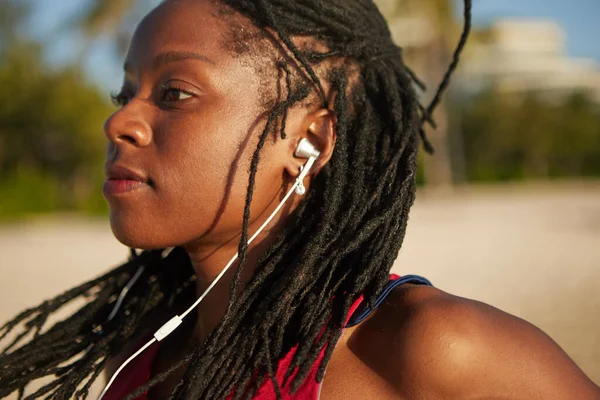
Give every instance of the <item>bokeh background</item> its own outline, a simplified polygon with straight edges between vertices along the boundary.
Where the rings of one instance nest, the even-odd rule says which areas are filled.
[[[481,300],[534,323],[554,338],[594,381],[600,385],[600,46],[596,43],[600,33],[600,3],[595,0],[474,0],[474,28],[462,64],[437,115],[438,130],[428,132],[437,152],[421,158],[420,187],[404,246],[393,270],[400,274],[417,273],[429,277],[437,287],[455,294]],[[0,320],[4,321],[22,309],[99,274],[122,261],[128,251],[111,236],[101,191],[105,142],[101,124],[113,109],[108,94],[120,88],[122,58],[135,25],[159,0],[0,0],[0,267]],[[430,88],[434,88],[447,66],[461,29],[462,2],[449,0],[378,0],[379,7],[387,17],[395,40],[404,47],[407,61]],[[425,101],[432,91],[422,93]]]

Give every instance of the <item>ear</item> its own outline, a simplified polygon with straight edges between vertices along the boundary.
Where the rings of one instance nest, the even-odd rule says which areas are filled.
[[[301,134],[292,141],[293,148],[290,152],[295,152],[297,146],[302,138],[306,138],[313,144],[320,154],[308,175],[316,175],[331,158],[335,146],[336,138],[336,117],[332,110],[322,108],[318,110],[310,113],[305,116],[301,124]],[[303,158],[293,157],[286,167],[287,172],[292,176],[298,176],[300,167],[306,163],[306,159]]]

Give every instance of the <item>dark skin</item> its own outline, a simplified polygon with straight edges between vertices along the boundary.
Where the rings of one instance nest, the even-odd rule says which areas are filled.
[[[126,193],[106,196],[110,209],[111,228],[118,240],[131,247],[146,249],[180,246],[186,249],[196,271],[199,293],[203,292],[237,251],[247,187],[250,161],[265,119],[264,99],[257,94],[261,92],[261,78],[250,57],[239,57],[223,48],[227,24],[212,15],[215,11],[209,2],[173,1],[163,4],[147,17],[136,31],[125,64],[125,79],[119,98],[123,106],[104,123],[108,141],[107,169],[114,165],[125,166],[151,179],[151,184]],[[292,156],[300,138],[308,138],[321,152],[321,156],[313,168],[315,172],[330,159],[335,140],[330,112],[317,106],[310,109],[296,108],[287,116],[288,140],[271,138],[263,149],[252,204],[249,232],[253,233],[271,213],[291,186],[306,160]],[[220,319],[229,295],[229,273],[198,308],[200,337],[204,339]],[[246,279],[250,274],[257,259],[301,198],[293,196],[284,209],[253,243],[248,256]],[[310,177],[304,183],[309,189]]]
[[[230,22],[219,16],[211,1],[170,0],[157,7],[138,27],[127,56],[121,108],[106,121],[105,130],[109,142],[107,166],[120,165],[133,169],[152,181],[126,193],[106,195],[111,211],[111,227],[118,240],[131,247],[147,249],[180,246],[187,250],[197,275],[197,292],[201,294],[237,250],[250,162],[260,132],[264,126],[266,111],[264,71],[257,67],[257,56],[235,54],[224,46]],[[325,376],[321,399],[600,399],[600,391],[549,337],[529,323],[481,303],[457,297],[434,288],[405,285],[395,290],[385,303],[357,327],[347,329],[335,349]],[[293,156],[298,141],[306,136],[322,153],[305,184],[309,189],[311,179],[328,161],[335,145],[335,120],[332,112],[315,101],[301,103],[289,111],[285,141],[273,134],[262,151],[252,204],[249,233],[254,233],[288,191],[305,160]],[[228,299],[232,273],[228,273],[198,308],[196,321],[185,325],[166,340],[152,366],[154,374],[165,370],[187,352],[192,344],[202,342],[222,318]],[[251,246],[241,285],[248,280],[259,257],[302,198],[294,195],[281,213]],[[184,371],[180,371],[150,391],[150,398],[165,398]],[[112,360],[106,374],[111,375],[121,358]],[[248,24],[241,16],[227,16]]]

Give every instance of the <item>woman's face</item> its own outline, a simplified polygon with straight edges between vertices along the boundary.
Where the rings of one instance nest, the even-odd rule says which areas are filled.
[[[120,241],[131,247],[149,249],[184,245],[197,241],[217,244],[236,236],[240,230],[248,182],[250,161],[265,123],[266,110],[262,96],[265,72],[257,68],[255,60],[226,48],[231,30],[227,18],[242,18],[236,15],[223,18],[211,1],[170,0],[162,4],[144,19],[136,31],[126,58],[123,89],[118,97],[123,105],[105,122],[105,132],[109,142],[106,167],[108,179],[104,186],[104,194],[110,206],[110,219],[113,232]],[[280,200],[282,189],[292,181],[291,172],[303,163],[291,160],[303,119],[301,113],[295,112],[288,117],[288,139],[282,140],[271,134],[262,152],[252,203],[251,221]]]

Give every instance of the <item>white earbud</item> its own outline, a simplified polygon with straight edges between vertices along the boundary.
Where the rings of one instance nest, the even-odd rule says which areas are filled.
[[[200,303],[217,283],[237,258],[238,254],[236,253],[205,291],[184,313],[175,316],[154,333],[154,337],[131,356],[116,370],[100,395],[99,400],[103,398],[119,373],[135,358],[149,347],[155,343],[163,340],[182,324],[182,320]],[[285,202],[287,201],[294,191],[298,194],[303,195],[306,190],[303,184],[303,180],[321,153],[307,139],[303,138],[299,143],[294,154],[297,157],[308,159],[302,168],[299,175],[296,179],[295,183],[277,207],[267,219],[249,239],[248,244],[252,242],[280,210]],[[143,272],[144,267],[142,265],[122,291],[115,305],[108,318],[108,322],[115,317],[127,293],[139,278]]]
[[[300,140],[300,141],[296,149],[295,154],[296,157],[304,158],[308,158],[312,157],[317,158],[319,157],[320,153],[308,139],[304,138]]]
[[[305,158],[309,158],[305,165],[301,167],[299,176],[296,181],[296,185],[295,192],[299,195],[303,195],[306,193],[306,189],[303,183],[303,178],[307,175],[309,170],[312,166],[317,158],[319,157],[320,153],[308,139],[302,138],[299,143],[294,154],[296,157]]]

